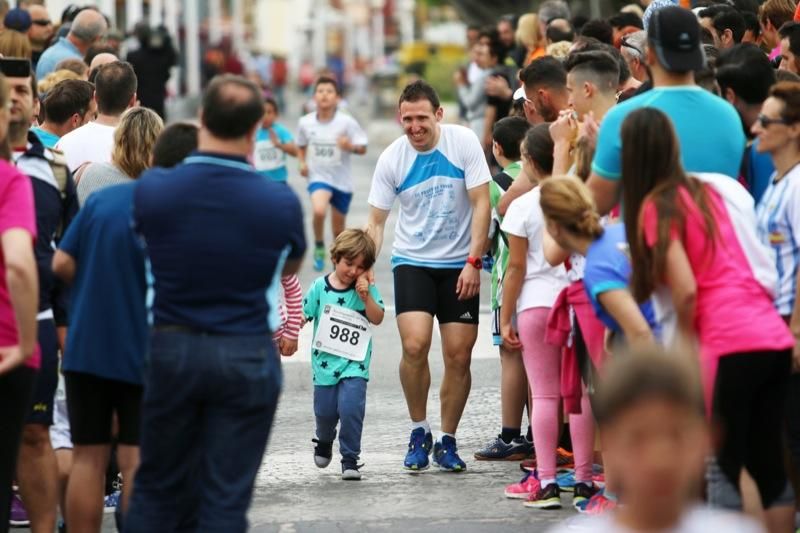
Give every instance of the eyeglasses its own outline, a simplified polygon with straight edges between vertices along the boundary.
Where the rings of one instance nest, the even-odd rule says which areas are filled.
[[[624,47],[628,48],[633,50],[639,54],[640,58],[644,58],[644,52],[638,47],[629,43],[627,37],[623,37],[621,41],[621,46]]]
[[[789,125],[793,123],[793,121],[790,121],[784,118],[772,118],[768,117],[763,114],[759,114],[757,118],[757,122],[764,128],[768,128],[770,125],[777,124]]]
[[[48,19],[38,19],[30,21],[34,24],[40,26],[47,26],[52,24],[52,21]]]

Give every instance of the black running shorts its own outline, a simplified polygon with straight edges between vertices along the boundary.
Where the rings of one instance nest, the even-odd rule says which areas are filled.
[[[464,301],[459,300],[456,291],[457,281],[463,269],[442,269],[404,265],[393,268],[396,312],[399,315],[406,312],[419,311],[428,313],[437,318],[440,324],[450,323],[479,324],[479,295]]]
[[[134,446],[139,445],[139,435],[141,419],[141,407],[143,390],[142,386],[105,378],[82,372],[65,372],[65,380],[67,399],[67,406],[71,428],[72,440],[75,445],[91,445],[110,444],[112,440],[112,421],[115,411],[118,417],[119,429],[117,443]]]

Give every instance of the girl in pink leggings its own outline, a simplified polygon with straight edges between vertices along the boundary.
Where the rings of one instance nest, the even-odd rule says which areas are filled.
[[[561,348],[545,343],[545,334],[549,312],[560,292],[568,283],[564,265],[552,266],[545,259],[544,250],[546,235],[544,218],[540,205],[540,190],[536,185],[531,191],[514,200],[508,209],[501,228],[509,237],[510,258],[505,278],[501,322],[503,341],[512,349],[522,349],[523,361],[532,392],[533,407],[532,428],[538,464],[538,480],[532,476],[522,482],[529,488],[526,506],[543,509],[561,508],[560,491],[556,481],[556,452],[560,427],[559,414],[561,407],[560,373],[561,369]],[[575,456],[576,496],[592,492],[592,466],[594,435],[594,423],[588,398],[585,394],[581,402],[581,414],[570,415],[569,419]],[[553,143],[546,123],[531,129],[522,144],[522,153],[525,175],[535,184],[549,176],[553,163]],[[515,308],[517,315],[517,332],[512,324],[512,318]]]

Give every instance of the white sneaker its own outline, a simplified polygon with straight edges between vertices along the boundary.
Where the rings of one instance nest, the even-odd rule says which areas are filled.
[[[344,469],[342,475],[343,480],[362,480],[362,475],[358,469],[350,467],[351,468]]]

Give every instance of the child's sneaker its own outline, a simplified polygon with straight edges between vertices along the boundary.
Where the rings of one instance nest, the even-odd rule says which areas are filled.
[[[362,475],[360,469],[364,465],[359,465],[354,462],[342,462],[342,480],[362,480]]]
[[[320,441],[317,439],[312,439],[312,442],[316,443],[314,451],[314,462],[318,468],[326,468],[330,463],[332,459],[332,447],[333,443],[329,441]]]
[[[576,483],[574,487],[573,498],[573,507],[578,510],[586,504],[598,491],[598,489],[592,485],[580,482],[582,483]]]
[[[440,442],[438,440],[434,446],[433,461],[442,471],[457,472],[462,472],[466,470],[466,465],[462,459],[458,456],[457,449],[456,440],[452,437],[445,435]]]
[[[540,483],[536,476],[535,472],[528,472],[519,483],[512,484],[507,486],[504,493],[507,498],[514,499],[520,499],[527,500],[531,494],[537,492],[540,488]]]
[[[547,487],[541,488],[530,496],[524,504],[525,507],[548,510],[560,509],[561,507],[560,490],[557,483],[550,483]]]
[[[10,511],[10,518],[9,525],[17,527],[26,527],[30,524],[27,512],[18,493],[15,491],[12,497]]]
[[[418,472],[423,471],[429,468],[429,454],[431,453],[433,444],[432,439],[432,433],[426,432],[424,428],[416,428],[411,432],[410,439],[408,446],[408,451],[404,461],[404,468],[412,472]]]
[[[320,272],[324,269],[325,265],[326,251],[324,246],[315,246],[313,259],[314,261],[314,271]]]
[[[580,513],[592,515],[597,515],[602,514],[613,509],[617,506],[617,500],[606,496],[605,489],[602,489],[597,492],[588,500],[576,506],[576,508]]]

